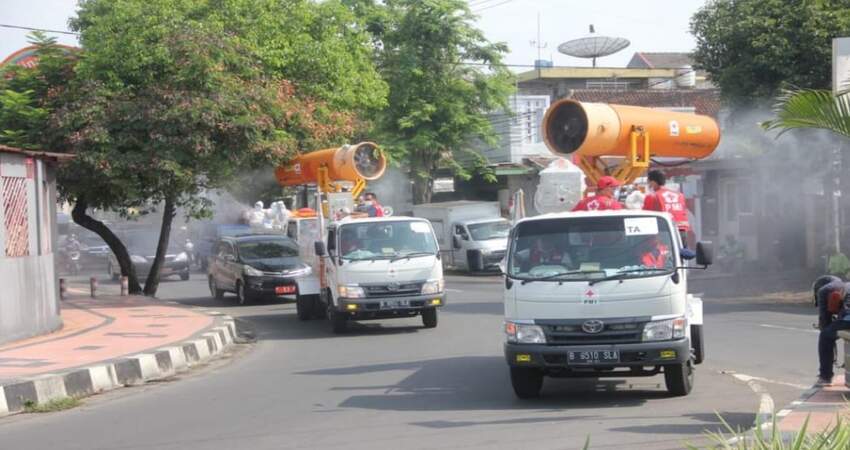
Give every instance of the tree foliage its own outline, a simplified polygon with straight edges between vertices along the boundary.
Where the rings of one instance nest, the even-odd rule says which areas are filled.
[[[455,156],[464,151],[480,158],[471,148],[471,142],[478,138],[492,143],[496,140],[487,112],[506,109],[506,103],[512,88],[511,76],[500,62],[507,48],[504,44],[488,42],[483,33],[472,25],[474,18],[464,0],[386,0],[383,6],[368,8],[370,2],[351,1],[348,6],[365,11],[366,27],[374,33],[379,68],[389,87],[388,106],[376,116],[377,128],[384,144],[393,158],[408,162],[414,184],[414,201],[418,203],[430,201],[434,173],[441,168],[448,168],[462,176],[470,175],[457,161]]]
[[[831,72],[831,40],[835,37],[847,35],[850,30],[850,0],[712,0],[699,10],[691,19],[691,30],[697,41],[694,59],[698,66],[709,73],[713,82],[721,88],[724,97],[734,103],[750,103],[758,99],[766,99],[775,96],[784,84],[824,90],[830,86]]]
[[[780,135],[794,129],[822,129],[850,139],[850,92],[845,92],[835,97],[832,92],[827,90],[790,90],[785,92],[778,99],[774,109],[775,118],[761,123],[766,130],[780,130]]]

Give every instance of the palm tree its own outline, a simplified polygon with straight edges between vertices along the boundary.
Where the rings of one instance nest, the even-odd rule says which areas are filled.
[[[803,89],[803,90],[787,90],[778,98],[774,107],[775,119],[763,122],[762,127],[767,130],[780,130],[780,135],[792,129],[824,129],[845,137],[850,137],[850,90],[845,90],[837,95],[828,90]]]

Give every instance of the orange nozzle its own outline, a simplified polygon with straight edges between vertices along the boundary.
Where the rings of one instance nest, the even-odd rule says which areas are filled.
[[[276,178],[282,186],[291,186],[317,183],[319,177],[318,172],[321,167],[325,167],[328,172],[328,179],[335,181],[349,181],[353,182],[359,179],[374,180],[381,177],[386,169],[386,159],[383,153],[376,144],[369,142],[365,142],[354,145],[347,145],[337,148],[318,150],[300,155],[293,159],[288,165],[279,167],[275,171]]]
[[[668,111],[642,107],[596,103],[583,103],[565,98],[551,105],[545,114],[542,125],[544,140],[550,150],[556,155],[601,156],[627,156],[631,149],[631,132],[641,130],[649,135],[652,156],[697,159],[704,158],[711,154],[719,143],[720,135],[718,124],[709,116]]]

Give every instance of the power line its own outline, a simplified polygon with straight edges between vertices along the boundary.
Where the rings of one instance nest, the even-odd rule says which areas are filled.
[[[479,13],[483,11],[503,5],[511,2],[515,0],[504,0],[502,1],[494,4],[490,4],[482,7],[471,12],[475,13]]]
[[[5,24],[0,24],[0,27],[13,29],[17,29],[31,31],[38,31],[52,33],[65,34],[70,35],[79,36],[79,33],[67,31],[46,29],[29,27],[13,25]]]

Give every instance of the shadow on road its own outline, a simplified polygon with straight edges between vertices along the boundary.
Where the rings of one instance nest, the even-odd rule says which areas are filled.
[[[722,432],[728,435],[728,431],[723,422],[724,421],[734,429],[747,429],[755,422],[755,414],[750,413],[732,412],[723,412],[725,413],[709,414],[705,413],[685,414],[675,418],[682,417],[698,423],[675,423],[628,426],[622,427],[612,428],[608,431],[649,434],[674,434],[679,435],[683,434],[698,435],[707,432]]]
[[[317,376],[341,376],[360,375],[391,371],[413,371],[410,375],[394,385],[362,385],[334,386],[331,390],[351,393],[350,397],[340,403],[339,407],[397,411],[452,411],[475,410],[552,410],[594,408],[612,408],[643,405],[647,400],[669,398],[666,391],[660,390],[652,383],[631,385],[632,381],[612,379],[546,379],[541,399],[524,401],[516,398],[511,389],[507,368],[502,357],[468,356],[399,363],[368,365],[300,372],[296,375]],[[474,425],[463,421],[431,421],[418,424],[433,428],[447,428]]]

